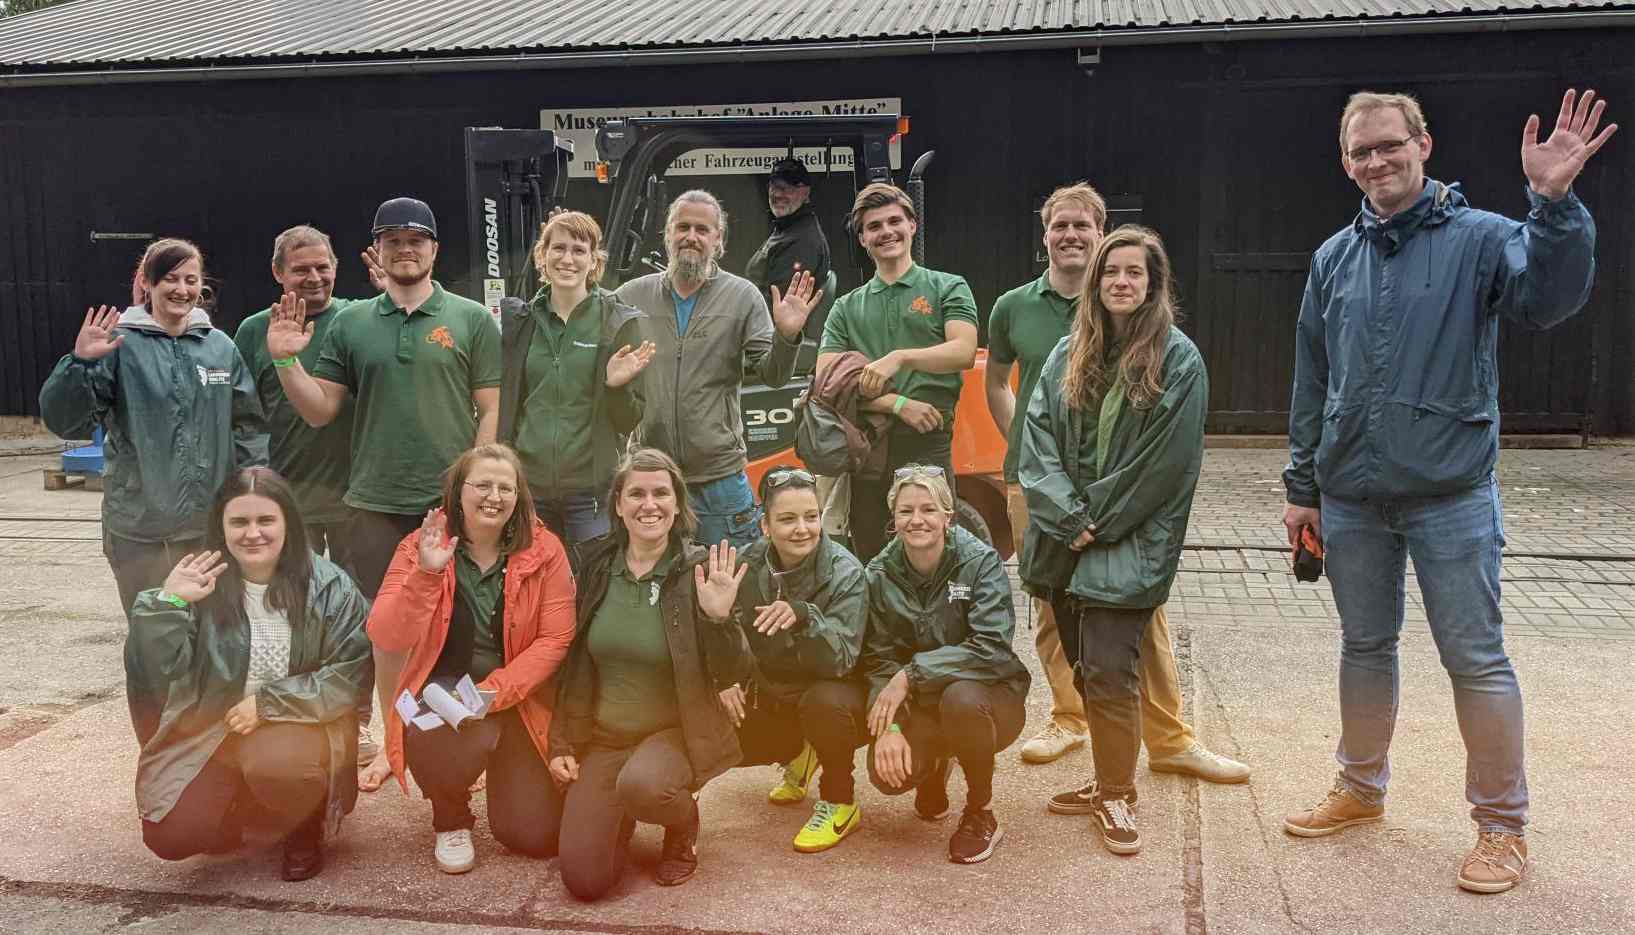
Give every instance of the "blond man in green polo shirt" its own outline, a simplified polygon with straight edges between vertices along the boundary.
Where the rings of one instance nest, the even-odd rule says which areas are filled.
[[[977,307],[964,277],[921,267],[913,262],[911,247],[918,218],[909,195],[889,183],[873,183],[858,193],[851,212],[850,225],[877,268],[874,278],[838,299],[824,327],[816,368],[819,376],[845,352],[860,352],[871,361],[861,374],[862,409],[894,416],[887,438],[886,469],[879,478],[852,476],[850,530],[856,555],[866,563],[886,544],[890,514],[886,500],[895,469],[910,464],[939,465],[952,484],[951,447],[955,410],[962,384],[962,372],[974,364],[978,333]]]
[[[989,411],[1009,443],[1004,468],[1014,540],[1020,549],[1028,523],[1027,506],[1016,472],[1023,420],[1015,417],[1019,402],[1031,399],[1050,351],[1068,334],[1089,274],[1089,266],[1103,235],[1107,212],[1104,199],[1091,185],[1081,182],[1056,189],[1043,205],[1040,214],[1049,266],[1039,278],[1005,293],[996,302],[989,320],[989,357],[984,381]],[[1140,646],[1142,731],[1151,769],[1191,774],[1212,782],[1241,782],[1249,777],[1249,767],[1207,750],[1182,718],[1182,702],[1165,609],[1157,607]],[[1036,647],[1053,696],[1052,720],[1021,748],[1021,759],[1029,763],[1047,763],[1086,743],[1087,722],[1083,699],[1074,681],[1071,660],[1078,657],[1075,634],[1066,634],[1070,645],[1066,650],[1049,602],[1037,601]],[[1062,793],[1051,800],[1053,812],[1088,812],[1091,781],[1083,788]],[[1015,366],[1020,364],[1019,397],[1011,391],[1011,377]]]

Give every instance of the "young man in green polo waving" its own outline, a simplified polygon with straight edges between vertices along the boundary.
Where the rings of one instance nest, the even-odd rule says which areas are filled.
[[[851,211],[850,226],[876,266],[876,277],[836,301],[825,325],[816,368],[820,375],[843,353],[856,351],[872,360],[859,378],[865,409],[894,416],[886,441],[887,461],[881,477],[852,476],[850,528],[855,552],[865,563],[884,546],[890,516],[885,499],[895,469],[911,463],[941,466],[952,487],[951,450],[954,415],[962,384],[962,371],[974,364],[978,332],[977,310],[965,278],[914,264],[911,249],[918,218],[908,194],[888,183],[873,183],[859,192]]]

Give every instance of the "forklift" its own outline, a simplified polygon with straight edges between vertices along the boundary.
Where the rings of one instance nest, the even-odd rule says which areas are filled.
[[[909,118],[894,113],[828,116],[634,117],[609,121],[596,132],[596,181],[610,188],[609,208],[601,221],[609,263],[602,285],[610,290],[633,278],[664,269],[663,226],[671,195],[664,176],[676,159],[698,149],[781,149],[792,157],[798,149],[821,149],[825,179],[834,178],[836,150],[850,150],[852,192],[874,182],[893,182],[891,144],[909,131]],[[471,269],[482,294],[475,296],[499,321],[503,304],[528,301],[536,287],[529,252],[540,225],[564,197],[574,147],[552,131],[466,128],[468,218],[472,229]],[[959,522],[1009,556],[1013,549],[1004,512],[1003,439],[995,445],[985,408],[980,355],[978,367],[968,372],[960,410],[977,410],[958,418],[955,445]],[[794,453],[798,398],[806,391],[817,356],[817,342],[805,338],[791,381],[771,388],[747,371],[740,396],[751,485],[774,466],[798,463]],[[912,247],[915,263],[925,263],[927,223],[924,177],[935,155],[929,151],[918,157],[902,182],[920,219]],[[823,315],[841,293],[862,283],[841,284],[831,269],[814,315]],[[855,236],[842,224],[831,227],[854,253],[854,268],[865,268]]]

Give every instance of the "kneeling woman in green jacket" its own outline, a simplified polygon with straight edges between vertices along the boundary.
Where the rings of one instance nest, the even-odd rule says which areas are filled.
[[[762,530],[766,537],[746,548],[742,560],[749,569],[739,592],[734,614],[754,656],[755,671],[742,673],[734,681],[751,689],[730,688],[724,698],[737,725],[744,766],[784,763],[783,780],[768,795],[774,805],[803,802],[814,775],[821,766],[820,797],[810,819],[794,838],[794,850],[810,853],[829,849],[857,828],[860,810],[854,796],[853,759],[859,743],[856,729],[832,730],[834,699],[855,695],[855,682],[849,680],[858,661],[867,620],[867,583],[862,563],[824,532],[814,476],[798,467],[770,470],[761,481]]]
[[[739,742],[719,694],[731,685],[716,674],[745,671],[747,647],[730,613],[745,570],[725,541],[707,550],[690,544],[697,521],[688,504],[686,483],[673,459],[657,449],[639,449],[629,455],[614,474],[610,493],[613,534],[585,555],[578,592],[576,633],[561,675],[556,712],[550,727],[550,774],[566,788],[559,843],[559,865],[565,887],[580,900],[599,899],[619,881],[636,821],[660,825],[666,829],[656,881],[668,887],[686,882],[696,870],[700,817],[695,794],[705,783],[740,761]]]
[[[1090,807],[1105,846],[1116,854],[1134,854],[1142,844],[1136,827],[1134,774],[1141,737],[1139,648],[1154,609],[1166,603],[1179,561],[1202,459],[1208,377],[1198,348],[1178,329],[1169,260],[1156,232],[1127,225],[1102,240],[1071,331],[1047,360],[1026,414],[1018,468],[1031,519],[1023,548],[1022,579],[1030,591],[1051,601],[1067,655],[1085,698],[1097,779]]]
[[[141,747],[135,787],[145,845],[167,861],[238,847],[245,793],[274,818],[284,836],[283,879],[309,879],[323,868],[322,843],[356,801],[356,707],[373,668],[364,626],[369,606],[346,572],[310,551],[303,522],[288,483],[267,468],[250,468],[230,476],[208,515],[206,550],[182,557],[160,589],[141,592],[134,604],[127,659],[128,675],[167,697],[155,734]]]
[[[950,759],[959,759],[968,791],[962,815],[949,844],[949,860],[966,864],[987,860],[1003,836],[990,807],[995,756],[1021,734],[1030,675],[1011,649],[1014,626],[1013,594],[1000,556],[990,547],[954,523],[954,498],[941,467],[910,465],[897,470],[887,498],[897,533],[868,566],[869,621],[859,670],[868,676],[866,728],[873,741],[869,757],[871,781],[888,796],[916,789],[915,811],[923,820],[936,821],[948,812],[947,779]]]

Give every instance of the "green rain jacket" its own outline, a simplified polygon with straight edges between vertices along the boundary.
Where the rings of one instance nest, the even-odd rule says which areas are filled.
[[[819,679],[841,679],[852,673],[859,659],[867,621],[868,593],[865,572],[861,562],[824,532],[816,549],[794,568],[777,573],[770,564],[771,542],[764,538],[749,546],[739,557],[750,568],[739,588],[734,614],[754,657],[753,685],[783,703],[796,703],[806,688]],[[789,603],[797,618],[796,626],[767,637],[753,628],[758,608],[781,599]],[[748,687],[751,674],[744,672],[732,680]]]
[[[64,438],[90,438],[97,424],[105,429],[106,486],[102,504],[103,531],[142,543],[203,536],[207,513],[217,493],[233,470],[268,463],[268,437],[254,380],[229,335],[213,328],[205,311],[193,309],[185,333],[172,338],[141,305],[122,313],[114,332],[125,339],[115,351],[95,361],[82,361],[69,354],[60,360],[40,390],[41,419],[52,432]]]
[[[999,554],[968,531],[952,526],[942,560],[932,577],[923,579],[911,566],[900,540],[894,539],[867,565],[869,620],[859,670],[869,679],[869,709],[898,670],[907,669],[910,691],[908,701],[898,710],[897,721],[904,724],[918,708],[935,708],[944,689],[957,680],[1003,683],[1024,699],[1031,684],[1031,675],[1012,650],[1015,622],[1011,585]]]
[[[595,439],[594,470],[602,490],[611,479],[624,449],[625,438],[640,424],[644,410],[644,374],[638,374],[628,385],[610,390],[604,382],[608,362],[621,347],[628,345],[633,351],[643,343],[646,314],[619,301],[611,291],[595,287],[592,296],[602,323],[594,373],[601,376],[594,381],[592,424],[581,427]],[[502,330],[502,363],[501,404],[497,432],[498,441],[514,446],[527,410],[526,400],[533,387],[525,370],[529,351],[537,325],[532,314],[536,309],[551,315],[548,289],[542,288],[530,303],[504,318]],[[538,498],[561,492],[534,490],[533,495]]]
[[[1140,410],[1124,399],[1121,386],[1108,391],[1102,403],[1077,411],[1068,407],[1060,392],[1071,338],[1063,338],[1051,353],[1026,412],[1018,474],[1026,496],[1030,522],[1024,542],[1020,576],[1029,591],[1047,599],[1063,591],[1093,607],[1150,608],[1166,603],[1178,566],[1203,455],[1203,429],[1208,396],[1208,376],[1199,350],[1179,329],[1172,326],[1163,361],[1163,394],[1152,408]],[[1067,546],[1093,522],[1094,542],[1079,553]]]
[[[232,626],[209,600],[185,609],[157,599],[158,588],[138,595],[124,657],[129,678],[167,697],[157,732],[139,752],[135,794],[142,820],[163,820],[226,737],[225,714],[243,698],[251,649],[248,623]],[[327,742],[329,775],[325,835],[332,836],[356,801],[357,745],[356,706],[370,680],[374,664],[365,628],[370,604],[347,575],[336,565],[315,554],[304,626],[292,634],[288,677],[262,685],[255,694],[258,716],[262,721],[322,725]]]

